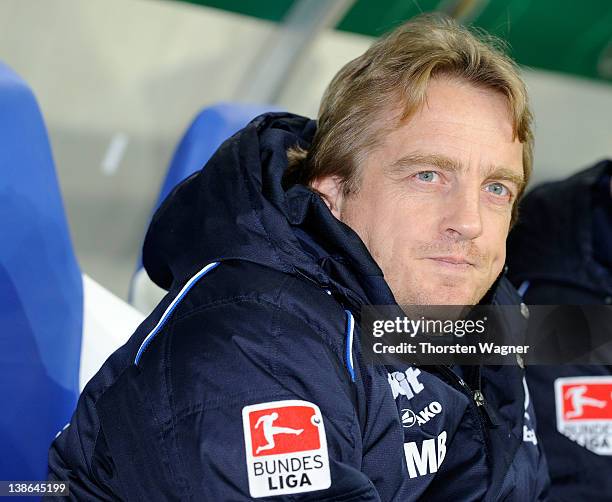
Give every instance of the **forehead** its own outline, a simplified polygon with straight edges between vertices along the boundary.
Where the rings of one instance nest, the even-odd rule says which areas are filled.
[[[446,155],[464,164],[485,163],[489,165],[499,164],[513,167],[522,172],[522,156],[523,146],[513,135],[513,123],[506,97],[499,92],[454,79],[436,78],[431,81],[427,90],[425,102],[406,120],[387,134],[381,148],[385,161],[393,161],[402,156],[414,152]]]

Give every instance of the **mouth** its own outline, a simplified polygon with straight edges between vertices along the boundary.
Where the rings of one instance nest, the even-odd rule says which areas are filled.
[[[461,256],[457,256],[447,255],[448,256],[443,256],[427,257],[426,259],[433,262],[442,267],[452,270],[468,270],[474,267],[474,263],[466,258]]]

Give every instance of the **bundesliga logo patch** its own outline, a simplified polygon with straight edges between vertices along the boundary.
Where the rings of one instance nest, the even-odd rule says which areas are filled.
[[[328,453],[323,419],[319,407],[307,401],[295,400],[287,400],[257,404],[244,407],[242,412],[250,495],[255,498],[278,495],[301,493],[329,488],[331,484]]]
[[[555,381],[555,389],[557,428],[560,433],[589,450],[600,455],[612,455],[612,376],[600,376],[598,377],[582,377],[560,378]]]

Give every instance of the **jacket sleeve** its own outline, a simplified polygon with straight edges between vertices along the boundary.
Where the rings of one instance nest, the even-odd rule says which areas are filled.
[[[528,454],[528,458],[524,460],[522,464],[535,463],[533,468],[534,474],[534,487],[532,492],[531,499],[535,501],[544,501],[549,500],[550,479],[547,459],[543,449],[541,432],[542,424],[536,416],[534,404],[531,384],[528,385],[526,376],[523,376],[523,383],[525,394],[523,433],[523,446]]]
[[[48,481],[69,482],[69,500],[76,500],[114,501],[121,500],[116,496],[117,488],[113,484],[115,473],[115,467],[109,453],[103,433],[100,428],[91,397],[84,392],[81,397],[75,413],[70,422],[58,435],[51,445],[48,460],[49,464],[48,475]],[[55,501],[58,497],[44,497],[43,500]]]
[[[138,365],[127,369],[92,407],[81,401],[71,424],[54,443],[50,453],[50,479],[70,480],[75,500],[248,500],[271,497],[275,500],[306,500],[377,501],[381,499],[371,481],[361,471],[362,448],[360,428],[355,411],[355,391],[339,350],[335,349],[332,337],[342,337],[343,319],[338,319],[338,333],[330,333],[276,307],[258,301],[239,301],[203,309],[173,322],[158,334]]]

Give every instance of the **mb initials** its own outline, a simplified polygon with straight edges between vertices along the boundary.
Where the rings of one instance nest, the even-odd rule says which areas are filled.
[[[446,431],[442,431],[436,438],[428,439],[423,441],[420,452],[416,442],[404,443],[404,450],[409,476],[411,478],[437,472],[446,455],[446,445],[447,435]]]

